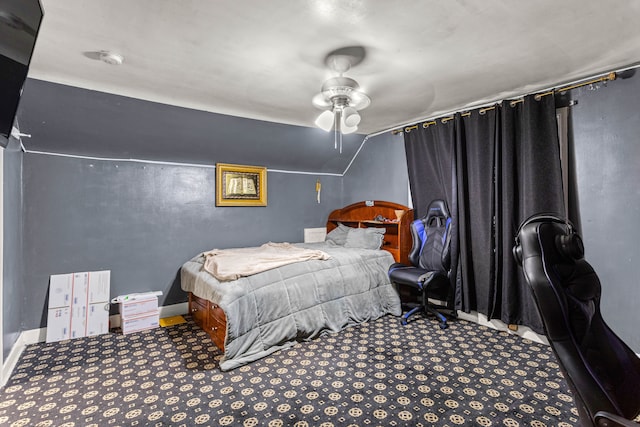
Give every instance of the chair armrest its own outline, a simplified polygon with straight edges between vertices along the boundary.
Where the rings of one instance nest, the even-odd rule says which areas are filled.
[[[611,413],[604,411],[600,411],[595,414],[595,424],[600,427],[638,427],[640,424],[636,423],[635,422]]]

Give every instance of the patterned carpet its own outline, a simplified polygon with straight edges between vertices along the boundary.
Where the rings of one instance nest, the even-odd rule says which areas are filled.
[[[417,317],[404,328],[397,317],[387,316],[378,320],[309,342],[304,342],[228,373],[218,370],[220,354],[194,322],[123,336],[117,333],[56,343],[31,345],[26,349],[6,386],[0,390],[0,425],[15,426],[320,426],[572,426],[577,424],[577,412],[550,348],[518,337],[460,320],[450,322],[450,328],[442,331],[434,320]]]

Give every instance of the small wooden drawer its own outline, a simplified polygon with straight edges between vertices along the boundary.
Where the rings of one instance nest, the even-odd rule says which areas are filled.
[[[210,303],[209,315],[207,327],[207,332],[218,348],[224,350],[224,345],[226,334],[226,316],[223,310],[217,305],[213,303]]]
[[[208,308],[207,310],[208,303],[207,301],[196,296],[190,293],[190,313],[194,320],[196,324],[200,326],[202,329],[206,330],[208,323]]]
[[[224,312],[218,305],[189,293],[189,310],[194,321],[201,329],[207,333],[212,341],[220,350],[224,351],[224,344],[226,336],[226,316]]]

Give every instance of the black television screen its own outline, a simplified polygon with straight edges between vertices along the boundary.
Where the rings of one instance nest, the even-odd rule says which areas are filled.
[[[42,9],[39,0],[0,0],[0,136],[7,139],[10,135],[24,83],[26,79],[33,51],[43,15]]]

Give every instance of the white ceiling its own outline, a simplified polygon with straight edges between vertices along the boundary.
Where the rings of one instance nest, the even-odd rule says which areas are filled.
[[[639,63],[640,59],[640,1],[526,0],[414,0],[408,1],[370,0],[41,0],[45,14],[30,69],[29,77],[95,90],[235,116],[311,127],[319,112],[310,103],[323,81],[333,75],[324,64],[325,54],[337,48],[360,45],[367,51],[365,60],[345,74],[357,80],[372,100],[370,108],[363,110],[359,133],[370,134],[445,113],[527,93]],[[94,52],[108,50],[124,55],[124,63],[117,67],[92,58]]]

